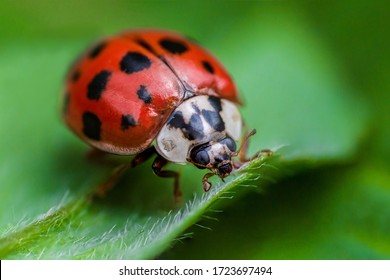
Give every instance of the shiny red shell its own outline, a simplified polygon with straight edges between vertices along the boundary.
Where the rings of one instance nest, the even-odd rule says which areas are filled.
[[[222,65],[208,52],[193,42],[178,34],[166,31],[146,30],[136,30],[123,33],[103,40],[93,46],[76,61],[68,73],[64,92],[63,113],[65,122],[76,134],[88,143],[97,148],[112,153],[125,155],[136,154],[147,148],[152,142],[171,113],[185,99],[196,94],[203,94],[215,96],[239,103],[237,90],[232,80]]]

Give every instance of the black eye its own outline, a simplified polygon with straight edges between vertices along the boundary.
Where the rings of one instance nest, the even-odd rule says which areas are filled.
[[[193,158],[192,158],[194,162],[203,165],[208,165],[210,163],[210,159],[207,152],[204,150],[200,150],[195,153]],[[198,166],[200,168],[204,168],[206,167],[202,167]]]
[[[228,137],[225,138],[220,141],[221,144],[225,144],[229,149],[231,152],[235,152],[236,150],[236,145],[235,141]]]
[[[200,151],[196,153],[195,160],[198,163],[205,165],[207,165],[210,161],[209,157],[207,152],[203,150],[200,150]]]

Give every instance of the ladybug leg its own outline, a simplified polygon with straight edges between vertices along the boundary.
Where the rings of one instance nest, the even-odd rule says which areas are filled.
[[[143,163],[152,157],[154,155],[158,153],[153,145],[142,152],[136,155],[131,162],[131,167],[135,167]]]
[[[158,155],[154,161],[152,165],[152,168],[155,174],[160,177],[167,178],[174,178],[174,189],[173,191],[175,203],[179,203],[182,195],[179,184],[179,173],[175,171],[169,170],[162,170],[162,169],[168,162],[166,159],[159,155]]]
[[[239,149],[237,153],[239,158],[239,162],[234,162],[234,165],[236,168],[241,166],[243,164],[252,160],[256,158],[261,154],[266,154],[267,156],[271,156],[273,152],[271,150],[267,149],[263,149],[259,151],[256,154],[251,157],[247,158],[247,153],[249,145],[249,138],[256,134],[256,130],[254,128],[250,133],[245,135],[245,136],[242,140],[242,145]]]
[[[100,160],[104,158],[107,154],[107,153],[103,151],[93,147],[86,152],[86,157],[90,160],[94,160],[92,161],[99,160]]]
[[[264,154],[268,157],[272,155],[274,153],[269,149],[263,149],[257,152],[252,156],[249,158],[246,157],[246,154],[242,159],[240,156],[240,161],[241,163],[245,163],[251,161],[255,159],[261,155]]]
[[[208,180],[208,179],[216,174],[213,173],[209,173],[205,174],[202,180],[203,187],[205,192],[207,192],[211,189],[212,185]]]
[[[250,161],[251,159],[247,157],[247,155],[249,144],[249,138],[256,134],[256,130],[254,128],[249,134],[245,133],[243,138],[241,142],[242,143],[240,149],[239,147],[238,154],[239,160],[242,164],[243,163]]]
[[[157,152],[153,146],[147,149],[141,153],[135,156],[133,160],[129,163],[125,163],[120,165],[114,169],[111,175],[107,180],[100,184],[95,192],[91,195],[91,199],[104,197],[115,185],[126,171],[130,167],[135,167],[141,164],[146,161]],[[96,159],[100,159],[106,155],[107,153],[97,149],[93,149],[88,152],[87,157],[94,160]]]
[[[112,172],[111,176],[97,187],[96,191],[91,194],[90,197],[92,199],[101,198],[105,196],[116,184],[122,176],[127,170],[130,166],[130,164],[128,163],[124,163],[115,168]]]

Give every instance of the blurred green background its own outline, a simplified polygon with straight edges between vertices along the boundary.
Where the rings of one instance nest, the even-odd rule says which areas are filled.
[[[0,13],[0,258],[31,258],[147,258],[180,259],[390,259],[390,129],[390,108],[389,3],[376,1],[296,1],[145,1],[14,1],[2,0]],[[248,182],[258,188],[236,188],[225,196],[233,199],[219,199],[211,207],[202,208],[185,222],[170,219],[172,205],[170,187],[172,183],[151,176],[149,164],[128,173],[118,187],[104,200],[90,204],[77,200],[109,174],[117,159],[104,165],[88,162],[84,156],[87,146],[69,132],[59,119],[60,95],[66,71],[74,58],[96,39],[128,29],[139,27],[165,28],[175,30],[195,39],[217,56],[235,79],[245,102],[242,112],[249,128],[257,128],[259,133],[251,140],[250,152],[283,146],[272,164],[276,171],[267,179]],[[202,194],[200,179],[204,173],[189,166],[175,168],[181,170],[185,201],[197,201]],[[177,229],[168,235],[164,229],[165,223],[177,225]],[[162,235],[164,241],[150,247],[144,247],[151,237],[159,241]],[[158,234],[142,239],[145,232],[152,233],[158,227]]]

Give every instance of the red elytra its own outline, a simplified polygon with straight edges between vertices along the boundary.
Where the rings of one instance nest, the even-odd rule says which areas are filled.
[[[136,30],[123,33],[103,40],[90,49],[73,65],[68,74],[64,97],[64,118],[69,127],[80,137],[96,148],[116,154],[128,155],[140,153],[150,145],[173,110],[186,98],[193,95],[205,94],[227,99],[236,103],[240,103],[235,85],[223,66],[208,52],[193,42],[178,34],[166,31],[148,30]]]

